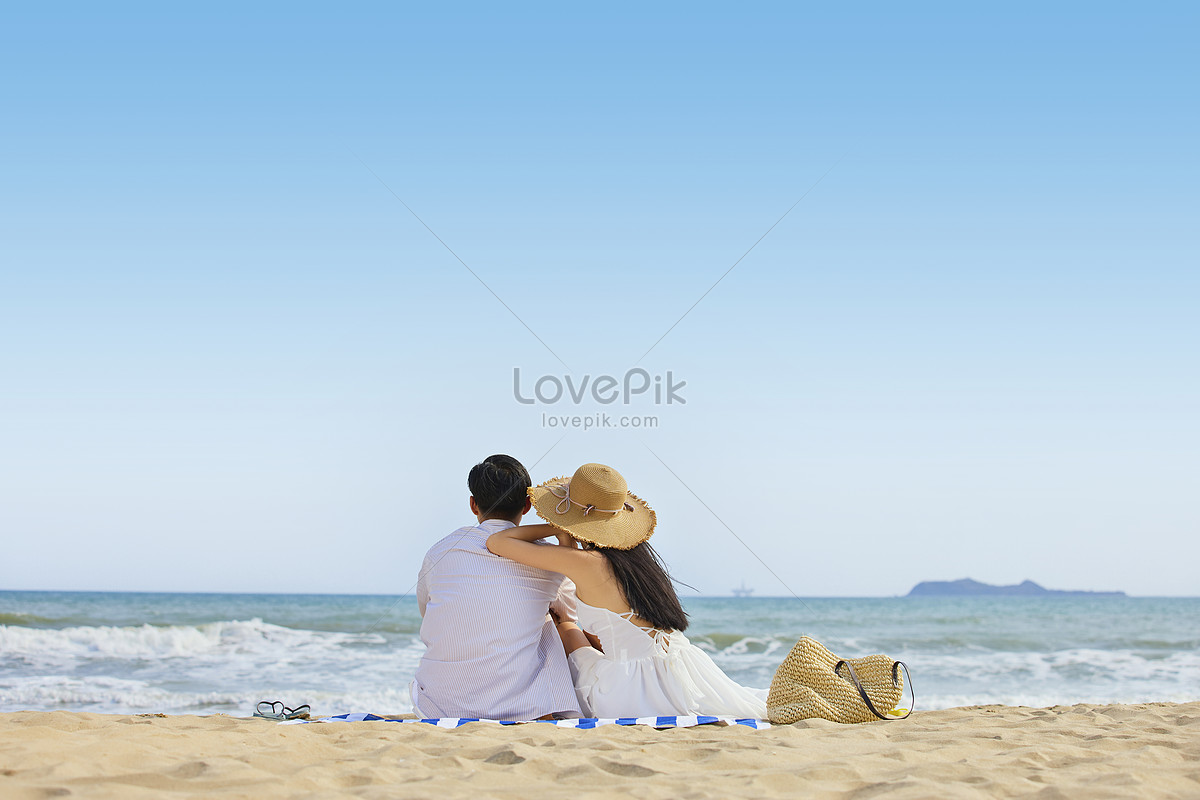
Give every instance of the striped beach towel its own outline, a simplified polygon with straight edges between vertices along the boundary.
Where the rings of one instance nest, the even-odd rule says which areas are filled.
[[[604,719],[591,718],[552,720],[534,720],[527,722],[465,718],[400,719],[365,713],[351,713],[307,720],[291,720],[278,723],[284,725],[316,723],[371,721],[402,723],[423,723],[445,728],[456,728],[467,723],[484,722],[502,725],[535,724],[548,724],[566,728],[589,729],[607,725],[622,725],[627,726],[640,725],[658,728],[669,728],[692,727],[700,725],[738,725],[758,730],[772,727],[768,721],[715,716],[670,716]]]

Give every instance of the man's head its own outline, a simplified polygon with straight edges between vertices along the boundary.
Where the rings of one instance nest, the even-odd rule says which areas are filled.
[[[468,477],[468,484],[471,494],[470,507],[480,521],[487,519],[500,519],[519,523],[521,518],[530,508],[528,493],[531,482],[528,472],[519,461],[508,455],[499,454],[490,456],[472,468]]]

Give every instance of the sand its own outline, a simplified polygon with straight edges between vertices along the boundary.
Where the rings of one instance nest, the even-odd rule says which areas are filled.
[[[1092,798],[1200,797],[1200,702],[1182,704],[1082,705],[1046,709],[988,706],[916,713],[907,720],[848,726],[816,720],[759,731],[737,726],[663,730],[612,726],[583,731],[536,724],[506,727],[477,722],[454,730],[428,725],[373,722],[281,726],[270,721],[222,716],[126,716],[63,712],[0,713],[0,794],[1,798],[92,797],[137,798],[166,797],[343,797],[379,798],[576,797],[702,798],[714,797],[979,798],[985,797]]]

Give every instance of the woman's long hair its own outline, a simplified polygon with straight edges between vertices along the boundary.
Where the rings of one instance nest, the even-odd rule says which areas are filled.
[[[687,613],[683,609],[666,568],[658,555],[648,543],[644,542],[628,550],[598,547],[588,544],[583,545],[588,549],[594,549],[603,554],[608,561],[629,607],[640,618],[661,630],[685,630],[688,625]]]

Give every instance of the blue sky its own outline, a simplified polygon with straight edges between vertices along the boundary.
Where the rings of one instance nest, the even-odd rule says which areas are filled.
[[[659,512],[657,544],[678,577],[712,595],[745,581],[761,594],[889,595],[924,579],[1036,580],[1050,586],[1194,595],[1200,512],[1194,499],[1200,449],[1197,108],[1192,6],[879,4],[840,9],[800,4],[561,7],[207,4],[190,8],[137,4],[20,9],[0,26],[0,409],[0,588],[407,592],[428,544],[467,521],[465,473],[492,451],[518,455],[540,481],[594,460],[615,465]],[[629,412],[659,418],[653,431],[545,429],[541,415],[611,411],[594,403],[523,406],[513,398],[513,376],[622,374],[634,366],[687,381],[685,405],[633,404]],[[514,316],[401,205],[397,195],[515,312]],[[681,320],[690,307],[803,195],[796,208]]]

